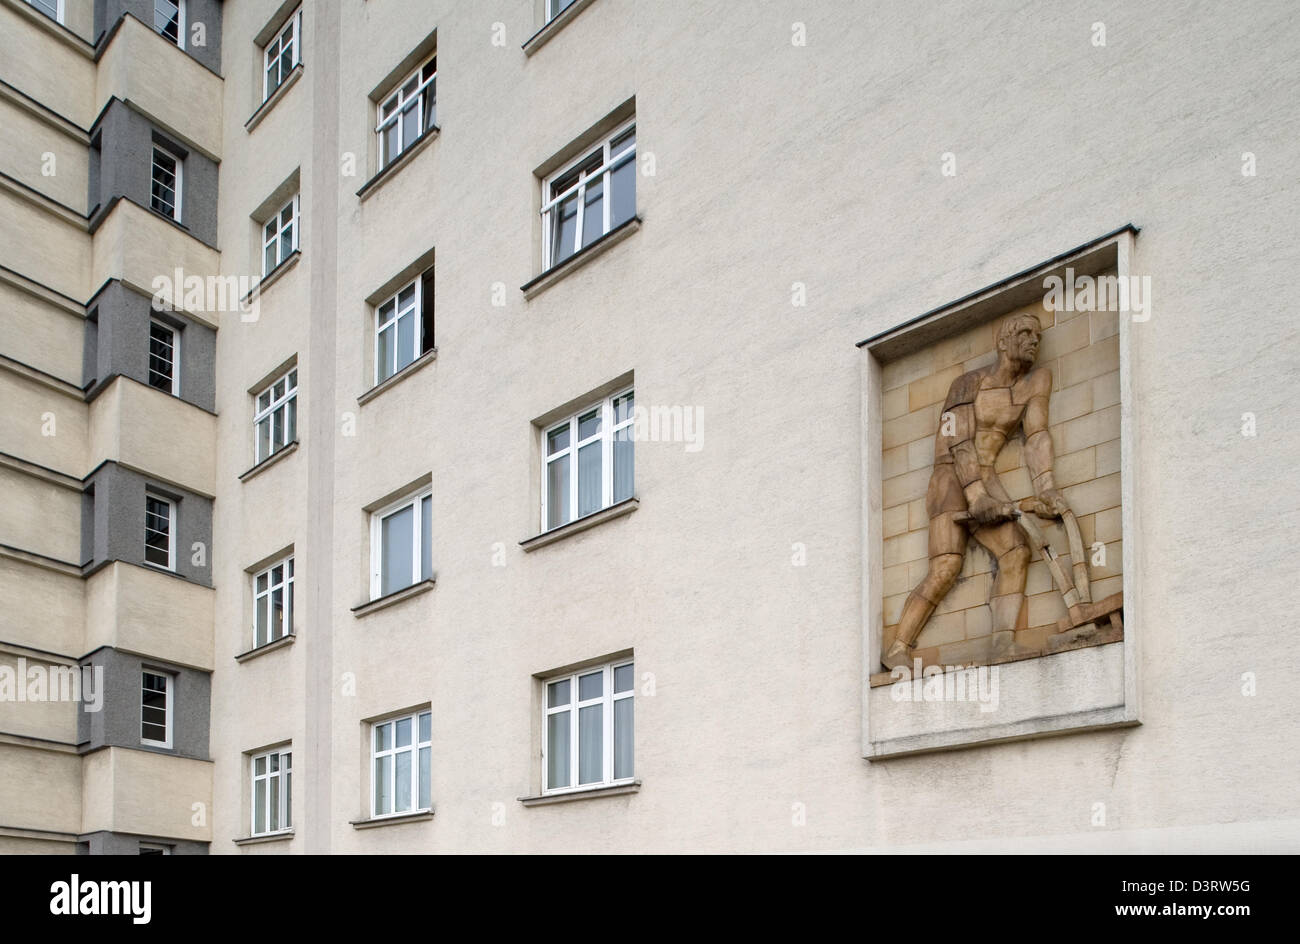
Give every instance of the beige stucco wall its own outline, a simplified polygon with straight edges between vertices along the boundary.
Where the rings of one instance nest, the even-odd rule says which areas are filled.
[[[158,42],[154,31],[134,17],[126,17],[100,58],[95,76],[96,113],[113,97],[132,103],[159,124],[213,158],[219,157],[222,131],[222,80],[176,46]]]
[[[73,657],[83,654],[85,611],[85,586],[80,576],[67,568],[56,569],[5,555],[0,557],[0,639],[19,645]]]
[[[85,803],[80,832],[86,833],[103,830],[203,841],[210,839],[210,826],[207,813],[211,804],[211,775],[209,762],[144,751],[119,748],[105,748],[82,757]]]
[[[0,302],[6,317],[0,320],[0,348],[7,356],[72,384],[80,385],[82,370],[82,351],[85,329],[83,313],[70,311],[71,302],[64,303],[69,307],[56,304],[44,295],[37,296],[6,281],[0,283]]]
[[[90,404],[90,451],[87,472],[105,461],[116,461],[205,495],[214,493],[212,453],[216,420],[211,414],[180,399],[120,375]]]
[[[87,211],[88,150],[85,142],[61,130],[63,126],[37,116],[30,108],[21,106],[8,97],[0,98],[0,126],[6,127],[6,133],[0,140],[0,168],[24,184],[82,214]]]
[[[96,67],[93,61],[93,49],[88,42],[79,43],[62,34],[57,27],[21,0],[3,0],[0,4],[0,62],[6,63],[6,82],[83,129],[88,129],[97,111],[94,99]],[[89,41],[89,26],[81,36]],[[78,16],[74,22],[82,24]]]
[[[213,665],[211,628],[212,624],[213,590],[143,566],[114,561],[99,569],[86,579],[86,605],[85,652],[106,645],[201,669],[210,669]]]
[[[119,200],[96,231],[93,242],[93,262],[90,268],[90,281],[97,288],[110,278],[118,278],[150,296],[156,296],[162,306],[172,306],[190,311],[184,304],[185,281],[194,276],[204,279],[217,273],[219,253],[152,212],[127,200]],[[177,282],[175,269],[183,271],[182,281]],[[203,311],[194,311],[197,317],[207,321]]]
[[[1281,836],[1300,836],[1285,763],[1293,699],[1239,694],[1243,671],[1284,672],[1296,665],[1295,650],[1275,648],[1285,606],[1265,591],[1278,569],[1298,562],[1280,533],[1242,518],[1297,449],[1278,435],[1244,440],[1238,415],[1247,408],[1284,425],[1286,399],[1265,381],[1284,367],[1278,285],[1265,281],[1288,229],[1284,173],[1242,179],[1238,160],[1209,141],[1249,139],[1279,169],[1296,158],[1295,121],[1279,99],[1235,96],[1232,109],[1214,105],[1222,89],[1250,82],[1240,57],[1272,59],[1295,43],[1296,28],[1268,3],[1243,18],[1148,9],[1107,13],[1111,47],[1091,46],[1086,20],[1021,10],[953,21],[953,12],[888,5],[866,20],[849,5],[794,11],[716,3],[663,17],[629,0],[598,0],[532,58],[517,50],[534,28],[534,10],[509,4],[394,3],[346,7],[339,48],[317,44],[321,13],[307,11],[305,73],[268,118],[249,134],[227,117],[222,183],[223,273],[245,273],[256,252],[246,217],[298,165],[303,173],[302,264],[262,298],[262,320],[254,327],[227,320],[220,332],[216,546],[240,548],[217,561],[214,853],[247,833],[245,750],[291,738],[295,746],[295,838],[258,851],[851,849],[1035,836],[1074,841],[1092,828],[1094,802],[1115,845],[1138,843],[1144,829],[1236,822],[1241,843],[1271,821]],[[866,765],[860,756],[860,340],[1132,221],[1143,226],[1133,271],[1153,276],[1157,313],[1133,331],[1144,472],[1136,487],[1153,561],[1136,624],[1142,627],[1143,726]],[[705,416],[703,450],[687,453],[680,442],[637,445],[637,513],[525,556],[516,543],[537,531],[530,419],[634,369],[639,404],[695,405]],[[636,775],[645,782],[637,796],[525,809],[514,799],[538,790],[535,673],[631,648],[655,693],[638,693]],[[537,273],[534,169],[580,132],[635,94],[639,149],[658,171],[638,178],[638,234],[571,277],[525,303],[517,287]],[[338,175],[336,153],[369,154],[371,118],[365,93],[436,26],[442,70],[438,139],[362,203],[354,195],[362,180]],[[355,831],[364,796],[363,718],[430,701],[434,717],[433,822]],[[426,473],[434,477],[433,591],[357,620],[369,536],[361,508]],[[406,263],[437,246],[437,362],[360,407],[372,344],[363,299]],[[238,665],[229,657],[246,647],[248,563],[292,542],[298,557],[300,638],[293,646]],[[294,352],[299,358],[301,447],[296,455],[243,484],[251,417],[247,387]],[[241,117],[255,96],[250,43],[226,42],[226,108]],[[1104,107],[1143,120],[1103,150],[1077,146],[1080,115]],[[1233,622],[1215,573],[1258,611],[1224,660],[1222,627]],[[227,36],[257,33],[276,4],[237,0],[224,8]],[[1058,449],[1072,453],[1111,449],[1115,393],[1099,372],[1098,440]],[[338,277],[320,289],[314,265],[328,249],[313,241],[337,224]],[[1182,56],[1188,30],[1212,29],[1222,42],[1195,63]],[[1252,311],[1251,338],[1228,346],[1224,311]],[[985,32],[1019,53],[995,62],[976,55]],[[1209,508],[1194,497],[1207,481],[1234,481]],[[337,141],[327,125],[333,87],[340,89]],[[336,293],[336,304],[311,305],[306,286]],[[791,46],[791,23],[802,20],[809,42]],[[804,283],[808,304],[791,305],[792,282]],[[503,48],[489,43],[493,22],[506,24]],[[506,307],[491,304],[493,283],[505,283]],[[956,177],[941,174],[942,154],[957,157]],[[1212,554],[1204,535],[1235,534]],[[916,66],[895,48],[926,47]],[[1170,163],[1169,147],[1204,156]]]
[[[9,743],[0,743],[0,768],[6,772],[0,779],[0,810],[4,811],[5,827],[76,833],[80,828],[82,808],[82,758],[71,752],[36,748]]]

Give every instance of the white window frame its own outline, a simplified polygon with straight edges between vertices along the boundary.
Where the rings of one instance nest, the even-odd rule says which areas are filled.
[[[151,157],[151,175],[150,179],[151,189],[151,209],[161,214],[166,215],[164,211],[153,206],[152,197],[152,188],[155,182],[154,172],[159,166],[156,155],[160,152],[175,162],[175,180],[173,210],[170,217],[180,223],[182,217],[183,183],[183,160],[174,152],[164,146],[154,142],[152,146]]]
[[[148,373],[149,385],[155,389],[167,392],[174,396],[180,396],[180,364],[181,332],[175,326],[155,318],[150,320],[150,334],[149,339],[151,347],[153,341],[152,330],[155,325],[171,333],[171,385],[169,390],[158,386],[152,382],[152,375],[155,373],[152,366],[152,350],[149,351],[150,362],[147,369]]]
[[[178,8],[177,21],[178,30],[175,44],[182,50],[186,48],[186,0],[173,0]],[[154,0],[154,28],[157,33],[169,42],[173,41],[157,27],[157,0]]]
[[[374,309],[373,364],[375,386],[394,377],[428,352],[420,350],[424,335],[424,323],[425,311],[424,284],[427,269],[414,277],[413,281],[404,284],[390,296],[382,300]],[[396,367],[399,352],[397,346],[397,322],[406,309],[399,307],[401,293],[414,286],[414,303],[415,328],[413,332],[414,348],[410,362],[402,367]],[[394,370],[386,376],[380,376],[380,334],[391,326],[393,333],[392,357]],[[388,303],[393,303],[393,312],[387,320],[381,321],[381,311]]]
[[[173,736],[174,694],[175,678],[172,674],[158,670],[144,667],[141,672],[140,686],[141,690],[141,725],[140,744],[169,749],[173,747]],[[163,740],[158,740],[145,737],[143,732],[144,716],[144,675],[149,675],[163,679],[165,683],[164,696],[165,726],[165,736]]]
[[[594,401],[562,420],[543,427],[541,431],[541,528],[543,532],[553,530],[610,507],[613,503],[614,473],[613,468],[615,433],[634,426],[634,408],[629,414],[628,418],[615,424],[614,419],[614,402],[629,394],[634,394],[635,386],[628,386],[598,401]],[[601,440],[602,462],[602,490],[600,507],[584,515],[579,515],[577,454],[579,447]],[[567,461],[569,465],[569,519],[549,527],[549,466],[556,461]],[[578,441],[579,418],[588,415],[594,409],[601,409],[600,432]],[[547,453],[549,434],[568,426],[570,444],[552,455]],[[633,450],[635,463],[635,438],[633,438]],[[635,494],[635,476],[634,472],[633,497]]]
[[[301,47],[301,28],[302,8],[298,7],[263,49],[263,66],[262,70],[263,90],[263,102],[267,101],[272,94],[282,86],[289,73],[302,62]],[[288,43],[292,44],[291,62],[288,71],[280,70],[280,61],[286,41],[285,36],[288,35]],[[270,87],[268,77],[272,62],[271,51],[275,47],[275,61],[278,74],[278,80],[274,88]]]
[[[56,11],[53,17],[58,24],[64,24],[65,20],[65,0],[55,0]],[[29,5],[44,15],[48,16],[50,15],[44,7],[36,0],[28,0]]]
[[[369,766],[371,783],[369,813],[371,819],[383,819],[429,812],[432,807],[432,791],[430,788],[430,805],[425,807],[418,806],[421,785],[420,750],[427,747],[430,752],[430,781],[432,772],[431,726],[431,709],[422,709],[414,712],[372,722],[370,728]],[[396,778],[396,755],[403,752],[411,752],[411,790],[408,809],[397,811]],[[377,801],[375,769],[377,760],[385,758],[392,794],[390,798],[393,809],[388,812],[376,812]],[[396,724],[403,720],[411,721],[411,744],[403,748],[396,747]],[[377,746],[380,727],[391,727],[390,748],[380,751]],[[420,717],[430,717],[430,740],[420,739]]]
[[[250,836],[274,835],[292,830],[292,746],[286,746],[250,756]],[[257,787],[259,781],[267,781],[264,806],[265,822],[269,827],[271,820],[271,797],[270,780],[280,778],[280,797],[277,812],[280,824],[277,828],[258,832],[256,827],[258,810]],[[264,773],[258,776],[256,762],[260,759],[266,760]],[[277,757],[278,769],[272,773],[270,769],[272,756]]]
[[[633,752],[633,773],[619,779],[614,779],[614,702],[635,696],[636,680],[634,671],[632,687],[625,692],[613,693],[614,671],[618,668],[635,665],[635,658],[626,658],[602,665],[590,667],[562,675],[544,678],[542,689],[542,735],[543,739],[542,766],[543,795],[562,794],[630,783],[635,780],[635,746]],[[580,733],[579,728],[579,708],[603,703],[602,718],[602,780],[579,784]],[[549,716],[570,711],[569,752],[569,785],[552,788],[549,783]],[[603,676],[601,697],[579,700],[578,678],[600,672]],[[570,702],[553,708],[549,704],[549,692],[551,684],[568,680],[570,684]],[[634,707],[632,732],[634,746],[636,724]]]
[[[404,88],[414,78],[418,78],[425,67],[436,60],[436,50],[398,82],[391,91],[376,103],[376,122],[377,152],[380,170],[389,166],[433,128],[437,127],[436,96],[437,65],[431,75],[422,81],[409,97],[404,94]],[[413,110],[421,126],[424,122],[425,105],[422,98],[430,85],[434,86],[434,108],[429,127],[421,127],[410,145],[404,145],[405,133],[404,125],[407,102],[413,98],[421,99]],[[393,122],[397,123],[398,150],[392,154],[385,155],[384,133]],[[384,112],[391,102],[393,106],[393,112],[384,118]]]
[[[145,551],[145,563],[151,566],[165,569],[174,572],[176,568],[176,553],[177,537],[176,532],[177,510],[175,501],[150,491],[146,491],[145,518],[145,532],[146,536]],[[163,503],[168,507],[168,562],[166,566],[148,559],[148,546],[147,539],[150,529],[150,515],[148,503],[151,500]]]
[[[300,213],[300,193],[295,193],[293,197],[279,208],[273,216],[262,222],[259,231],[262,237],[261,248],[262,275],[265,277],[285,263],[299,247],[301,226]],[[284,255],[282,241],[285,227],[282,221],[284,210],[292,208],[291,224],[292,230],[290,250],[288,255]],[[266,264],[266,249],[274,243],[276,247],[275,264],[268,268]],[[269,238],[266,234],[273,222],[275,227],[275,234]]]
[[[253,596],[253,648],[256,649],[294,634],[294,605],[293,600],[295,576],[295,559],[292,553],[252,575]],[[281,590],[285,616],[281,635],[271,638],[272,621],[270,617],[272,596],[276,589]],[[260,640],[258,623],[259,611],[259,603],[265,598],[267,607],[266,640]],[[282,567],[280,583],[274,583],[273,573],[276,567]],[[261,577],[266,577],[266,590],[258,591],[258,582]]]
[[[423,581],[423,533],[422,502],[427,498],[431,500],[432,486],[429,485],[371,514],[370,542],[371,554],[371,601],[382,597],[382,572],[383,563],[382,526],[383,520],[408,507],[413,507],[413,553],[412,582],[389,593],[397,593]]]
[[[613,204],[611,188],[611,176],[615,164],[621,164],[629,154],[635,166],[636,139],[616,153],[611,153],[612,142],[636,126],[635,115],[606,135],[601,143],[584,148],[579,155],[545,178],[542,183],[542,203],[541,212],[543,239],[543,272],[557,264],[553,257],[553,228],[556,222],[554,212],[557,207],[572,196],[577,195],[574,249],[563,261],[567,261],[583,249],[582,236],[584,229],[586,204],[585,195],[587,184],[598,177],[602,182],[602,231],[599,239],[611,231],[610,216]],[[599,166],[579,178],[576,182],[554,197],[550,196],[553,184],[580,166],[590,161],[597,150],[601,151],[602,160]],[[634,181],[637,172],[634,165],[633,174]]]
[[[254,398],[255,415],[253,421],[255,456],[255,464],[263,462],[297,440],[297,415],[298,369],[296,364],[262,389]],[[281,426],[284,441],[277,445],[274,438],[274,425],[273,414],[283,407],[285,419]],[[264,421],[270,422],[271,435],[270,450],[264,456],[262,452],[262,440],[260,434],[260,424]],[[282,380],[285,385],[285,392],[278,400],[274,396],[274,389]],[[289,438],[289,408],[292,400],[293,410],[293,437]],[[271,398],[267,406],[259,409],[257,405],[264,396],[269,394]]]

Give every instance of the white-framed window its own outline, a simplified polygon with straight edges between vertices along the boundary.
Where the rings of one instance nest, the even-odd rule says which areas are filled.
[[[265,223],[263,230],[263,276],[267,275],[289,258],[299,245],[298,233],[299,201],[299,194],[295,194],[280,210]]]
[[[157,320],[151,320],[150,325],[148,369],[148,379],[149,385],[173,395],[179,395],[179,354],[180,334],[174,327]]]
[[[41,12],[53,19],[60,24],[64,23],[64,14],[65,0],[28,0],[29,4]]]
[[[255,432],[255,461],[259,463],[296,440],[296,403],[298,371],[295,367],[269,385],[256,398],[254,422]]]
[[[183,49],[185,48],[185,0],[154,0],[154,27],[162,35]]]
[[[290,556],[254,575],[254,649],[293,633],[294,557]]]
[[[633,779],[634,737],[634,662],[629,659],[546,680],[544,698],[543,750],[544,792],[549,793],[627,782]]]
[[[372,724],[371,757],[372,794],[371,813],[372,818],[428,811],[431,807],[430,796],[431,756],[431,712],[426,710]]]
[[[168,845],[141,842],[138,847],[138,855],[172,855],[172,847]]]
[[[171,570],[175,570],[175,553],[176,505],[174,501],[146,492],[145,511],[145,559],[148,563]]]
[[[542,518],[544,530],[552,529],[632,497],[634,492],[634,394],[630,388],[604,399],[543,430]]]
[[[547,18],[548,23],[556,17],[576,0],[546,0]]]
[[[145,669],[142,674],[141,725],[141,744],[168,748],[172,747],[173,719],[173,677],[161,672]]]
[[[434,269],[430,268],[375,308],[375,384],[392,376],[433,348],[434,332]]]
[[[606,139],[546,178],[543,183],[543,270],[550,269],[636,215],[635,120],[622,125]]]
[[[377,599],[432,577],[431,556],[431,488],[427,487],[419,492],[372,514],[371,519],[371,599]]]
[[[183,169],[183,160],[162,146],[155,144],[152,150],[152,174],[151,207],[156,211],[177,221],[181,220]]]
[[[252,771],[252,836],[261,835],[284,831],[292,828],[292,752],[286,749],[278,749],[251,757]]]
[[[379,139],[379,163],[382,170],[428,131],[436,126],[436,54],[400,82],[392,93],[381,101],[378,108],[378,120],[375,129]]]
[[[286,23],[264,49],[263,90],[263,99],[264,103],[275,92],[301,60],[301,25],[302,11],[300,7],[291,15]]]

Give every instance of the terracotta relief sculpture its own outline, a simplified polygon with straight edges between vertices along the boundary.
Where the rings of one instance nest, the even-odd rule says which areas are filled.
[[[936,437],[933,469],[925,501],[929,520],[928,571],[906,600],[893,640],[881,658],[886,668],[911,664],[915,640],[960,573],[969,538],[973,537],[995,560],[995,575],[990,602],[992,625],[990,661],[1014,655],[1014,629],[1024,602],[1027,573],[1033,550],[1039,550],[1052,571],[1069,613],[1057,630],[1078,637],[1095,631],[1094,621],[1106,615],[1119,627],[1120,594],[1094,605],[1089,598],[1087,565],[1076,521],[1053,479],[1054,448],[1048,428],[1052,375],[1047,368],[1034,368],[1041,337],[1040,322],[1030,314],[1009,316],[999,327],[996,343],[997,363],[958,376],[948,391]],[[1023,453],[1035,496],[1014,504],[993,468],[1001,449],[1018,428],[1024,435]],[[1068,573],[1027,513],[1064,522],[1070,545],[1072,565]]]

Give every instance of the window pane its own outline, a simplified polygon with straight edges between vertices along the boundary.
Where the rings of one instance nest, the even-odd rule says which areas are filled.
[[[283,588],[277,588],[271,592],[271,606],[270,639],[277,639],[284,634],[284,611]]]
[[[562,711],[548,716],[547,785],[549,789],[570,786],[570,711]]]
[[[269,778],[269,812],[268,828],[273,831],[280,828],[280,794],[281,778],[277,776]]]
[[[547,472],[547,528],[554,528],[569,521],[569,465],[568,456],[548,463]]]
[[[633,417],[634,407],[634,394],[630,392],[622,396],[615,398],[613,402],[613,417],[615,425],[625,422]]]
[[[567,424],[548,433],[548,450],[547,454],[551,455],[568,447],[569,443],[569,426]]]
[[[398,122],[395,121],[384,129],[383,141],[384,161],[385,165],[390,162],[398,155],[400,142]]]
[[[431,555],[431,514],[432,504],[431,497],[426,497],[421,500],[422,518],[421,545],[421,580],[428,580],[432,578]]]
[[[419,109],[419,100],[415,99],[403,109],[402,122],[403,130],[402,149],[409,147],[419,135],[421,129],[419,125],[421,115]]]
[[[393,348],[393,341],[396,334],[396,326],[392,325],[380,332],[377,339],[378,349],[377,361],[378,365],[378,371],[377,382],[386,379],[394,373],[393,362],[394,353]]]
[[[395,755],[396,777],[394,793],[394,812],[407,811],[411,809],[411,798],[412,752],[408,750],[399,752]]]
[[[602,506],[602,444],[600,439],[579,448],[578,454],[578,517],[600,510]]]
[[[603,781],[603,702],[579,709],[579,784]]]
[[[283,776],[284,784],[283,792],[284,796],[284,806],[285,810],[282,822],[283,828],[288,828],[292,826],[292,773],[287,769]],[[288,764],[288,755],[286,755],[286,767]]]
[[[411,363],[415,357],[415,326],[416,316],[412,311],[398,318],[397,326],[396,370],[400,370]]]
[[[389,761],[389,757],[375,758],[374,791],[374,814],[378,816],[392,811],[392,803]]]
[[[412,723],[410,718],[404,718],[395,722],[395,748],[409,747],[411,745]]]
[[[419,717],[419,725],[418,738],[421,743],[429,742],[431,738],[431,712],[424,712]]]
[[[285,443],[296,441],[296,396],[289,400],[286,406],[286,418]]]
[[[156,30],[174,41],[178,41],[179,35],[179,5],[171,0],[154,0],[154,22]]]
[[[269,416],[258,422],[258,445],[257,458],[259,461],[267,457],[271,454],[271,420]]]
[[[617,667],[613,671],[613,692],[618,693],[632,690],[634,683],[634,664],[629,664]]]
[[[553,230],[551,264],[555,265],[572,255],[575,250],[577,199],[576,194],[552,208],[552,224]]]
[[[562,705],[569,705],[571,698],[570,694],[571,684],[569,678],[548,684],[548,707],[558,707]]]
[[[266,831],[266,793],[267,783],[265,779],[255,780],[254,797],[254,833],[262,833]]]
[[[586,701],[593,698],[601,697],[603,693],[603,672],[599,671],[581,676],[578,681],[579,693],[579,701]]]
[[[580,417],[578,421],[578,441],[581,442],[600,432],[601,428],[601,410],[597,409]]]
[[[273,241],[266,245],[264,253],[264,273],[268,273],[275,268],[277,261],[277,250],[276,243]]]
[[[436,125],[436,78],[428,84],[424,92],[423,113],[423,127],[426,131]]]
[[[419,789],[418,806],[421,810],[430,808],[431,748],[425,747],[419,749]]]
[[[613,487],[612,502],[619,502],[632,497],[634,478],[634,444],[633,439],[634,427],[630,425],[614,432],[613,441]]]
[[[270,418],[271,420],[270,450],[272,452],[284,443],[284,409],[281,407],[273,411]]]
[[[292,253],[294,244],[293,231],[293,224],[291,223],[283,228],[280,238],[280,256],[279,261],[284,262]]]
[[[265,595],[257,599],[255,610],[255,633],[254,646],[261,645],[270,641],[268,635],[269,617],[269,599]]]
[[[381,724],[376,726],[375,747],[376,752],[385,751],[391,749],[392,722]]]
[[[601,179],[597,178],[586,186],[585,190],[583,224],[582,245],[586,246],[602,235],[604,231],[603,206],[603,184]]]
[[[383,519],[381,526],[382,534],[382,560],[381,593],[387,594],[411,585],[413,577],[414,510],[409,506]]]
[[[620,779],[632,776],[633,772],[633,712],[634,698],[623,698],[614,702],[614,779]]]
[[[610,208],[610,228],[614,228],[632,218],[636,213],[635,180],[635,172],[636,166],[635,155],[633,155],[613,169],[610,175],[610,185],[612,193],[612,202]]]
[[[265,774],[266,770],[266,756],[260,756],[254,759],[254,772],[255,776],[261,776]]]

